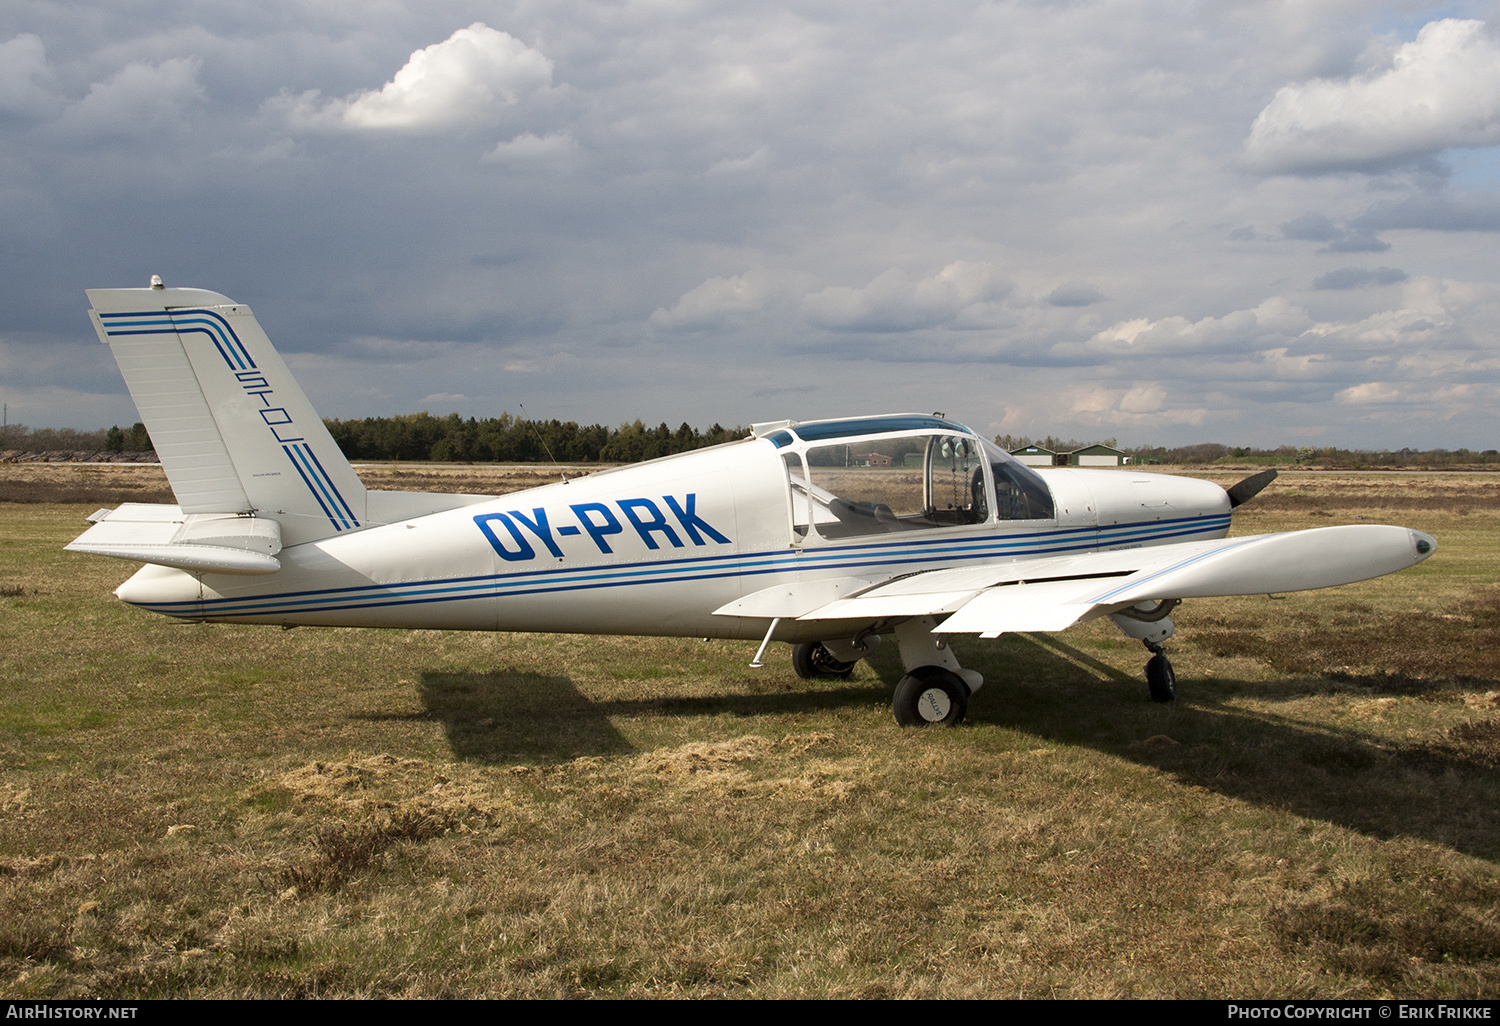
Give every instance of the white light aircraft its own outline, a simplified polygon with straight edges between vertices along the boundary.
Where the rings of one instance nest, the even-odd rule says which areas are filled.
[[[178,501],[177,505],[126,504],[93,514],[90,528],[66,548],[146,563],[115,592],[126,603],[188,621],[710,637],[758,640],[757,666],[771,641],[790,642],[795,670],[803,677],[846,676],[884,635],[894,635],[905,673],[894,694],[895,717],[902,725],[958,724],[983,677],[961,666],[947,640],[952,636],[1057,631],[1104,615],[1151,651],[1145,672],[1153,700],[1172,700],[1176,681],[1162,646],[1175,630],[1168,614],[1184,598],[1290,592],[1347,584],[1411,567],[1435,551],[1431,536],[1401,527],[1363,524],[1227,539],[1232,511],[1276,476],[1269,470],[1226,490],[1210,482],[1125,470],[1028,468],[962,424],[918,414],[756,424],[750,438],[499,497],[366,490],[246,306],[209,291],[163,287],[155,277],[149,289],[89,290],[94,327],[119,364]]]

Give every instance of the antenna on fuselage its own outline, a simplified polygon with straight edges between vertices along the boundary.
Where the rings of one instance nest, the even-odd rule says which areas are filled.
[[[565,472],[550,451],[548,446],[536,425],[527,418],[527,422],[531,425],[544,451],[550,460],[559,471],[564,484],[569,483]],[[518,404],[524,418],[524,404]]]

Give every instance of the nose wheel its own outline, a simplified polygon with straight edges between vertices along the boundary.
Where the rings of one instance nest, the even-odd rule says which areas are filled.
[[[1146,664],[1145,672],[1151,699],[1158,703],[1174,702],[1176,695],[1175,675],[1171,664],[1163,651],[1157,651]]]

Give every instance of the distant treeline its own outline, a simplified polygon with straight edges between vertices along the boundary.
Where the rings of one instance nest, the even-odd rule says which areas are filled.
[[[1215,443],[1202,443],[1178,448],[1146,447],[1128,450],[1135,463],[1193,465],[1220,463],[1246,463],[1273,466],[1299,464],[1333,469],[1398,468],[1434,468],[1488,464],[1500,466],[1500,451],[1493,449],[1474,451],[1466,448],[1422,450],[1406,448],[1396,451],[1353,450],[1330,447],[1284,446],[1273,449],[1246,447],[1232,447]]]
[[[639,420],[616,428],[572,422],[523,420],[506,413],[497,418],[434,417],[425,413],[324,422],[347,458],[368,461],[631,463],[734,440],[748,435],[746,427],[725,428],[718,423],[703,431],[684,423],[674,430],[664,423],[650,429]],[[995,443],[1009,452],[1035,443],[1055,452],[1069,452],[1098,442],[1124,450],[1136,464],[1205,465],[1220,463],[1303,465],[1341,469],[1500,465],[1500,451],[1459,449],[1377,451],[1304,446],[1282,446],[1275,448],[1234,447],[1212,442],[1178,447],[1120,447],[1114,438],[1093,441],[1005,434],[995,437]],[[149,435],[141,422],[123,430],[118,426],[92,431],[69,429],[32,429],[17,423],[0,428],[0,451],[144,453],[154,450]]]
[[[1044,438],[1005,434],[994,437],[998,446],[1012,452],[1030,445],[1037,445],[1054,452],[1069,452],[1096,444],[1118,448],[1130,456],[1134,464],[1207,465],[1218,463],[1245,463],[1271,465],[1302,465],[1339,469],[1463,466],[1481,464],[1500,464],[1500,450],[1475,451],[1464,448],[1454,450],[1438,449],[1424,451],[1405,448],[1397,451],[1353,450],[1330,447],[1284,446],[1273,448],[1233,447],[1217,443],[1201,443],[1178,447],[1121,447],[1114,438],[1086,441],[1048,436]]]
[[[394,460],[456,462],[636,462],[734,440],[750,433],[744,428],[727,429],[716,423],[705,432],[683,423],[675,431],[665,423],[650,429],[639,420],[613,429],[602,425],[581,426],[575,422],[522,420],[504,412],[499,418],[465,419],[455,413],[441,418],[424,413],[357,420],[325,420],[327,427],[345,456],[353,460]]]
[[[56,429],[49,428],[31,429],[23,424],[9,424],[0,429],[0,451],[56,452],[60,451],[130,453],[155,451],[144,425],[138,422],[125,430],[118,426],[90,431],[82,431],[68,428]]]

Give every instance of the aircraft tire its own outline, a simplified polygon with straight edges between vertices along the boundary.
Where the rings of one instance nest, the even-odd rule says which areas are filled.
[[[893,711],[899,725],[917,727],[939,724],[955,728],[966,716],[969,688],[962,679],[947,669],[935,666],[916,667],[900,681],[896,688],[893,703]]]
[[[1163,653],[1157,653],[1147,662],[1145,670],[1151,698],[1156,703],[1165,703],[1173,701],[1176,696],[1175,674],[1170,662]]]
[[[800,678],[809,680],[818,679],[845,679],[851,676],[855,662],[843,662],[835,659],[821,642],[794,644],[792,654],[792,662],[795,671]]]

